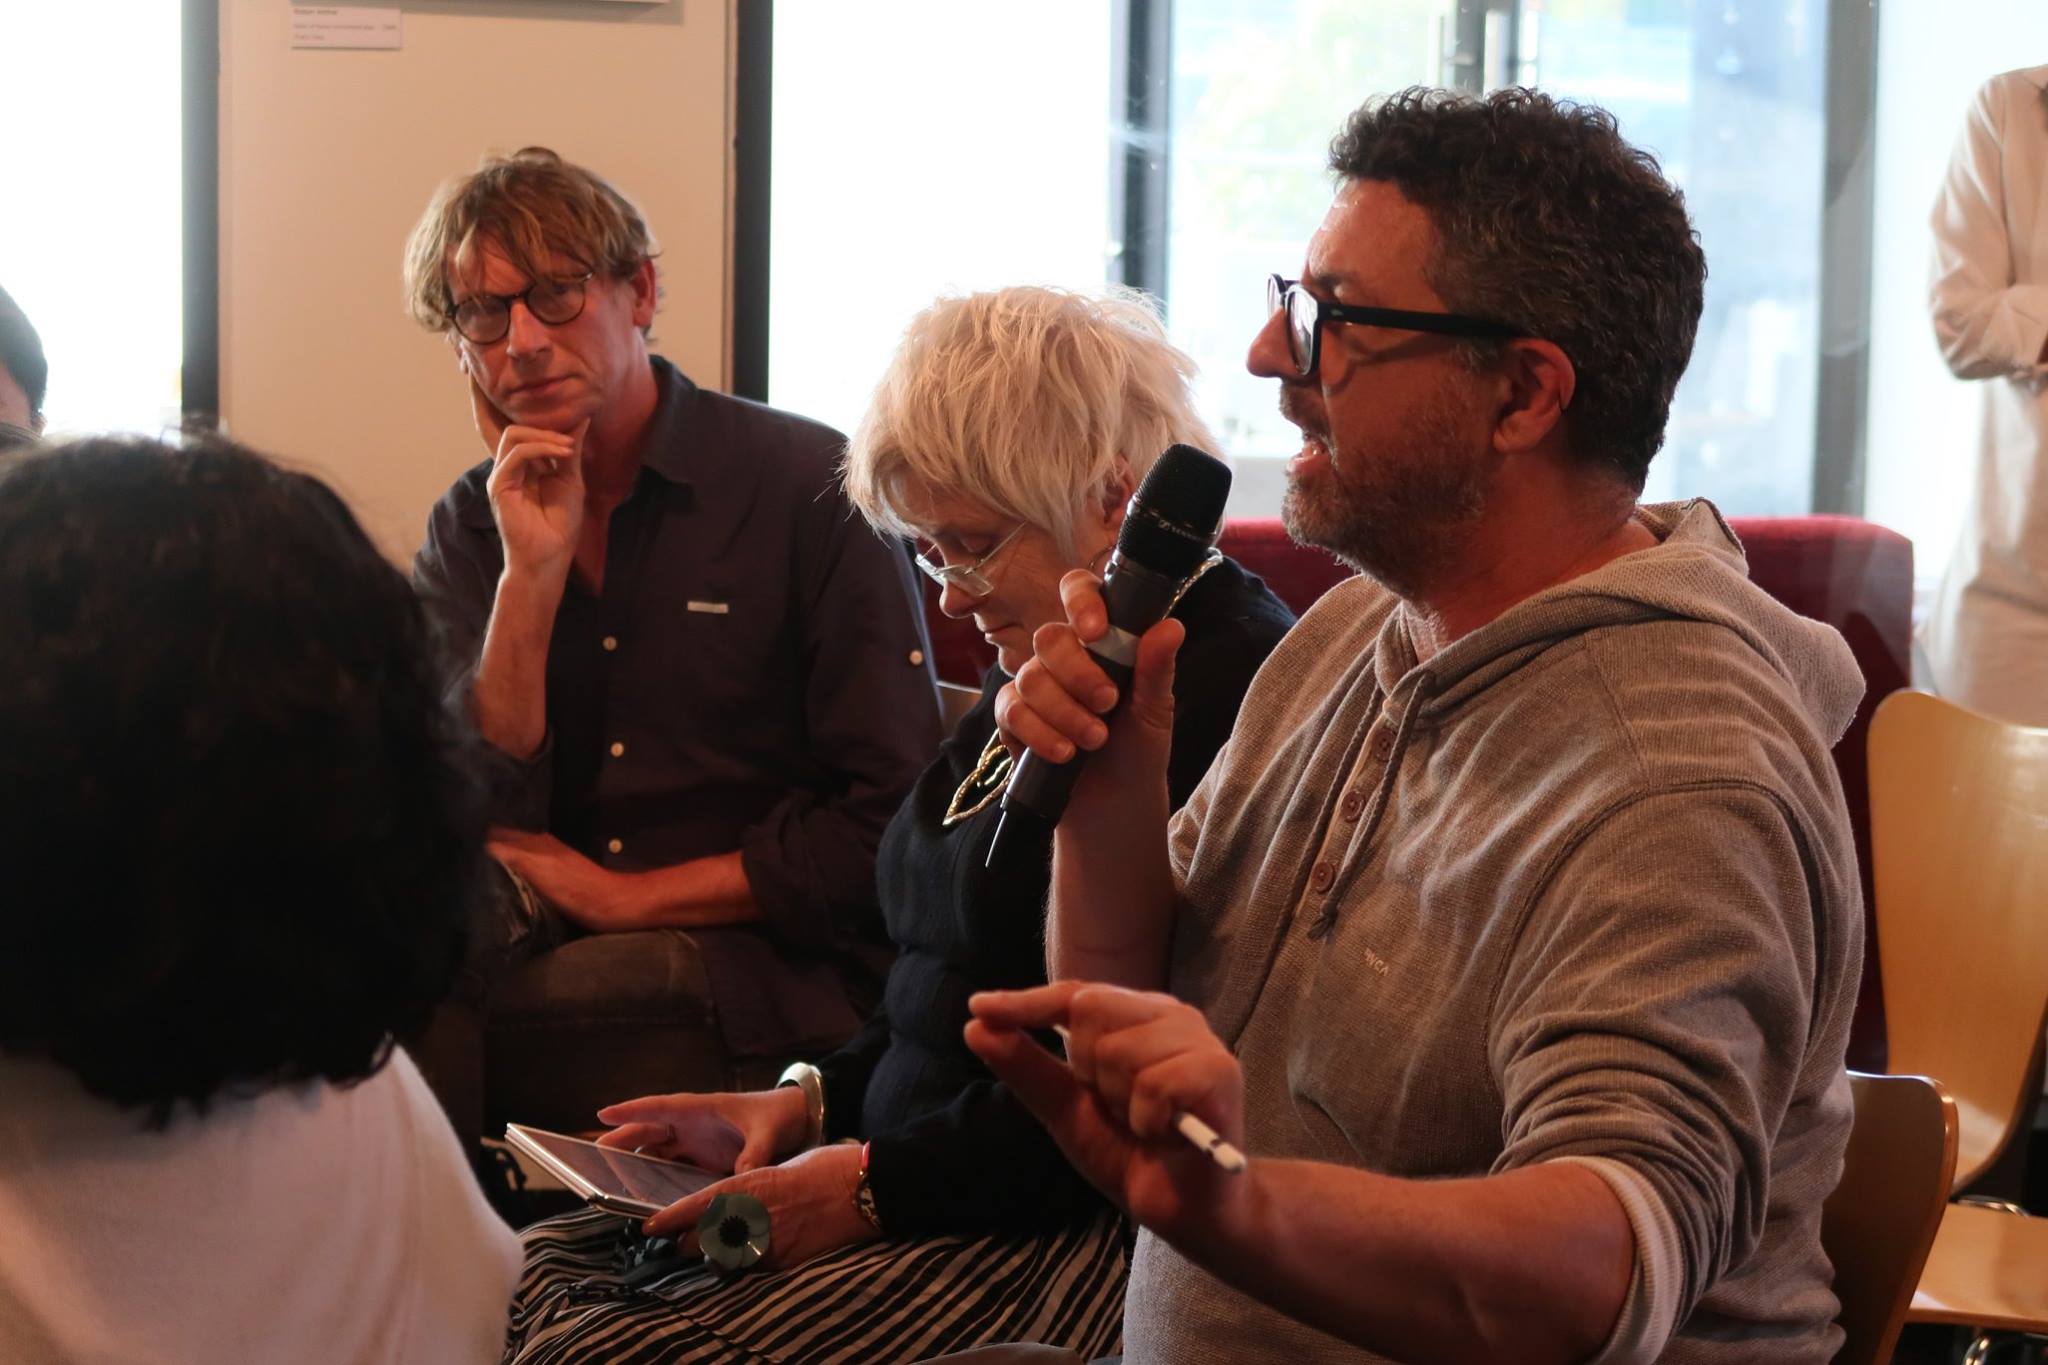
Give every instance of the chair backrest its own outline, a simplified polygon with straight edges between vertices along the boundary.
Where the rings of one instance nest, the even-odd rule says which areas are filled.
[[[1879,1365],[1889,1361],[1946,1204],[1957,1153],[1957,1108],[1938,1082],[1919,1076],[1876,1076],[1851,1072],[1855,1114],[1840,1181],[1824,1206],[1821,1238],[1835,1272],[1834,1289],[1841,1306],[1837,1321],[1846,1335],[1832,1365]]]
[[[2048,731],[1999,722],[1927,693],[1896,692],[1880,706],[1870,730],[1871,797],[1876,901],[1891,1071],[1935,1076],[1955,1098],[1960,1120],[1960,1146],[1953,1187],[1962,1189],[1993,1163],[2017,1130],[2028,1100],[2026,1080],[2048,1016]]]

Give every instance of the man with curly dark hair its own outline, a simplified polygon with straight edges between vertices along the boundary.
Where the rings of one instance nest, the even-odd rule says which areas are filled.
[[[1167,622],[1139,641],[1129,710],[1106,729],[1096,717],[1116,693],[1081,646],[1106,628],[1092,580],[1069,576],[1066,625],[1048,627],[998,706],[1005,731],[1040,752],[1096,748],[1056,835],[1049,945],[1054,985],[977,997],[968,1040],[1047,1122],[1075,1164],[1144,1223],[1126,1298],[1127,1362],[1419,1360],[1824,1365],[1841,1342],[1819,1214],[1840,1170],[1851,1110],[1843,1059],[1863,947],[1855,853],[1830,750],[1853,714],[1863,681],[1841,637],[1777,604],[1748,580],[1741,549],[1709,503],[1638,504],[1702,310],[1704,260],[1678,193],[1604,112],[1508,89],[1480,99],[1413,90],[1361,108],[1332,145],[1338,191],[1297,280],[1274,277],[1250,358],[1305,439],[1289,470],[1289,528],[1364,570],[1320,599],[1263,665],[1216,765],[1169,825],[1162,781],[1176,627]],[[1222,1174],[1172,1127],[1175,1112],[1195,1114],[1251,1155],[1243,1174]],[[1067,1027],[1070,1069],[1037,1046],[1029,1030]]]
[[[0,1003],[0,1359],[495,1361],[518,1263],[516,1243],[483,1201],[438,1104],[395,1039],[422,1028],[460,963],[485,826],[468,731],[452,709],[421,605],[328,487],[226,443],[100,438],[39,450],[0,468],[0,857],[9,871]]]

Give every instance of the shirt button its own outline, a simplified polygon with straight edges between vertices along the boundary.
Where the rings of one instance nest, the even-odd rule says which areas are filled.
[[[1334,868],[1327,860],[1316,863],[1310,876],[1310,887],[1317,894],[1326,893],[1334,883]]]
[[[605,651],[610,652],[616,651],[618,644],[617,637],[608,635],[602,639],[602,647]]]
[[[1392,744],[1392,738],[1389,731],[1381,729],[1373,737],[1371,741],[1371,750],[1375,758],[1384,762],[1388,757]]]
[[[925,653],[920,649],[912,649],[908,655],[908,663],[912,666],[919,666],[923,664],[925,660]]]
[[[609,747],[610,754],[614,757],[621,757],[625,751],[625,745],[621,742],[613,742]]]
[[[1365,804],[1364,794],[1356,789],[1345,793],[1340,804],[1340,811],[1343,819],[1348,822],[1355,822],[1361,817]]]
[[[617,854],[623,852],[623,841],[617,838],[611,838],[607,844],[607,848],[610,853]]]

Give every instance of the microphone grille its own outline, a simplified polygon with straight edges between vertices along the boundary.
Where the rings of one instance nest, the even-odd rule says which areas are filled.
[[[1174,444],[1164,452],[1145,477],[1134,499],[1134,511],[1141,507],[1147,516],[1166,522],[1212,543],[1221,524],[1232,481],[1231,469],[1220,460],[1189,444]]]

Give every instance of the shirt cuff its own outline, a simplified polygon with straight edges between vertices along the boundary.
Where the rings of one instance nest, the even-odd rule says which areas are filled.
[[[485,742],[489,757],[490,816],[492,823],[528,831],[543,832],[549,829],[552,780],[553,732],[550,725],[533,754],[521,759]]]
[[[815,1064],[821,1076],[826,1102],[826,1129],[823,1137],[827,1143],[860,1137],[866,1085],[872,1073],[873,1063],[865,1057],[837,1052],[819,1058]],[[856,1045],[861,1041],[858,1034],[854,1041]]]
[[[741,867],[762,924],[780,945],[811,952],[828,953],[842,949],[845,945],[838,926],[820,888],[802,881],[799,872],[790,865],[790,852],[784,840],[780,821],[775,819],[741,832],[739,848]]]
[[[1655,1189],[1645,1177],[1625,1163],[1612,1158],[1569,1156],[1555,1159],[1584,1166],[1606,1182],[1622,1206],[1635,1238],[1635,1266],[1627,1296],[1606,1343],[1585,1365],[1650,1365],[1658,1359],[1675,1328],[1684,1273],[1677,1230]]]

